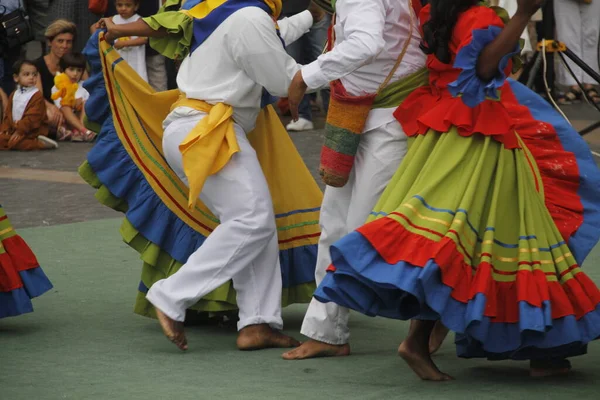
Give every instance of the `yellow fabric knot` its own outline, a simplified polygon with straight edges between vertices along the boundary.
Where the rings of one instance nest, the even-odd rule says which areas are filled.
[[[232,117],[233,111],[232,106],[222,103],[212,105],[200,100],[186,98],[182,93],[177,102],[173,104],[172,109],[179,107],[189,107],[208,114],[200,120],[179,146],[183,160],[183,169],[188,181],[189,187],[188,208],[193,208],[208,176],[219,172],[229,161],[233,155],[240,150],[235,134]]]

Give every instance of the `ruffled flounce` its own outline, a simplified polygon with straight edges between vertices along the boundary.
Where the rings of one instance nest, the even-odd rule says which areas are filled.
[[[497,75],[489,81],[483,81],[477,75],[476,70],[477,60],[484,47],[492,41],[501,31],[501,27],[491,26],[486,29],[473,30],[471,42],[459,51],[452,66],[456,69],[446,73],[449,75],[458,73],[457,79],[444,87],[439,88],[433,85],[421,88],[412,93],[394,113],[397,120],[401,123],[406,134],[410,136],[427,133],[431,129],[440,132],[448,132],[452,126],[457,127],[460,136],[469,136],[476,133],[492,137],[509,149],[520,147],[514,132],[514,123],[500,99],[506,87],[506,74],[510,69],[511,58],[520,51],[518,45],[513,52],[504,56],[499,64]]]
[[[35,256],[23,239],[19,235],[14,235],[1,241],[0,250],[0,318],[15,316],[33,311],[33,307],[31,299],[39,296],[52,289],[52,285],[40,266],[39,265]]]
[[[410,232],[397,223],[383,218],[367,225],[358,232],[352,233],[331,247],[332,267],[314,295],[319,301],[336,303],[368,315],[400,319],[440,319],[450,329],[457,332],[457,353],[463,357],[487,357],[491,359],[515,359],[546,358],[550,353],[557,357],[573,356],[585,353],[585,345],[600,336],[600,293],[592,281],[581,271],[562,284],[548,281],[542,272],[519,271],[516,283],[497,282],[492,277],[493,267],[488,263],[479,263],[475,275],[451,240],[436,242]]]
[[[600,171],[586,142],[563,117],[538,95],[519,82],[509,79],[510,90],[506,90],[504,96],[507,101],[507,109],[515,124],[515,129],[533,156],[542,180],[545,204],[562,236],[566,240],[578,263],[582,264],[584,260],[600,238]]]

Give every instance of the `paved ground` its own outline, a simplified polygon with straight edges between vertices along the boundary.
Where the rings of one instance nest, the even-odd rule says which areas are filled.
[[[457,360],[450,338],[436,357],[441,368],[455,376],[457,381],[440,385],[420,381],[394,353],[409,324],[387,319],[351,315],[353,357],[287,362],[280,359],[281,350],[241,353],[234,348],[236,332],[212,327],[189,328],[190,352],[182,355],[164,338],[156,322],[132,314],[141,263],[139,255],[123,243],[118,233],[121,215],[98,204],[93,196],[94,190],[81,181],[76,171],[92,145],[65,143],[57,151],[32,153],[0,152],[0,198],[13,223],[33,249],[54,286],[54,290],[34,301],[35,313],[0,320],[0,399],[80,400],[97,399],[157,400],[162,399],[311,399],[315,398],[373,400],[390,398],[409,399],[462,400],[476,394],[479,400],[513,399],[558,400],[567,398],[598,399],[597,379],[600,374],[600,342],[590,344],[589,355],[573,360],[575,371],[566,379],[530,380],[525,362],[466,360]],[[316,178],[323,130],[290,134]],[[294,305],[283,310],[287,333],[297,336],[307,305]],[[586,125],[599,117],[591,110],[582,106],[568,110],[576,126]],[[596,247],[587,261],[590,277],[599,283],[600,247]],[[600,132],[586,136],[595,150],[600,153]]]

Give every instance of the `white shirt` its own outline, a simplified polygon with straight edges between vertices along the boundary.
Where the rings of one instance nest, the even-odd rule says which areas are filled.
[[[178,87],[189,98],[202,100],[212,104],[221,102],[233,106],[233,118],[247,133],[253,129],[260,109],[260,103],[263,87],[274,96],[287,96],[287,92],[292,79],[300,67],[285,51],[280,39],[277,35],[274,22],[266,12],[256,7],[245,7],[232,14],[190,55],[186,57],[182,63],[177,76]],[[306,11],[291,17],[279,21],[280,33],[283,40],[288,44],[296,40],[309,30],[313,21],[310,12]],[[165,119],[165,126],[176,117],[192,114],[191,108],[179,107]]]
[[[310,64],[302,67],[303,78],[309,89],[315,89],[323,86],[339,78],[349,94],[356,96],[375,93],[387,76],[401,53],[410,31],[410,11],[414,14],[410,0],[338,0],[336,4],[335,41],[333,49]],[[413,73],[424,67],[426,58],[419,46],[421,39],[418,27],[418,20],[415,14],[412,38],[401,64],[394,74],[393,82]],[[393,120],[393,109],[373,109],[369,116],[365,131],[378,127]]]
[[[18,86],[13,96],[12,103],[12,118],[15,123],[21,120],[23,116],[27,106],[32,97],[39,91],[36,86],[26,87]]]
[[[76,100],[80,99],[84,102],[85,102],[89,99],[90,95],[89,93],[83,86],[84,81],[80,81],[78,84],[78,88],[75,94],[75,98]],[[60,109],[62,107],[61,102],[61,98],[57,98],[59,99],[54,100],[54,104]],[[51,92],[53,94],[59,90],[54,85]]]
[[[126,47],[117,50],[121,56],[140,76],[143,80],[148,81],[147,69],[145,57],[146,52],[145,45]],[[140,19],[141,17],[137,14],[132,15],[131,17],[126,19],[117,14],[111,18],[115,25],[131,23]],[[136,36],[132,36],[130,37],[121,39],[136,39],[140,37]]]

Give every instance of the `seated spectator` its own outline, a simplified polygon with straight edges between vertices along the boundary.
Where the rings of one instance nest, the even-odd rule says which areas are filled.
[[[69,21],[63,19],[59,19],[50,24],[46,30],[45,34],[49,53],[34,61],[40,75],[38,80],[37,87],[42,93],[46,103],[46,107],[51,131],[55,133],[62,129],[64,122],[64,118],[59,108],[57,108],[51,98],[55,75],[60,71],[59,63],[61,58],[72,51],[73,43],[75,39],[77,31],[76,25]]]
[[[92,142],[95,138],[97,134],[86,128],[84,124],[85,112],[84,106],[89,97],[87,90],[82,86],[81,81],[85,70],[86,62],[85,57],[80,53],[68,53],[63,56],[59,63],[61,73],[54,78],[55,85],[52,89],[52,99],[63,115],[65,120],[65,129],[61,129],[58,133],[57,138],[64,141],[69,140],[80,142]]]
[[[314,23],[310,30],[306,33],[298,40],[291,44],[287,45],[286,50],[299,64],[309,64],[318,58],[323,52],[327,39],[328,29],[331,23],[331,17],[323,9],[319,7],[312,1],[283,2],[283,7],[282,16],[287,17],[298,13],[308,8],[312,15]],[[316,94],[306,94],[299,105],[299,119],[296,121],[292,121],[285,127],[289,131],[304,131],[314,129],[311,101],[316,100]],[[320,91],[323,104],[323,112],[327,114],[329,102],[329,89],[324,89]],[[281,102],[279,106],[283,106],[286,102]]]
[[[8,105],[0,127],[0,150],[35,150],[54,149],[58,147],[57,143],[47,137],[48,133],[48,123],[44,100],[40,91],[36,86],[38,75],[37,69],[33,62],[24,60],[16,62],[13,69],[13,77],[17,87],[8,100]]]
[[[89,2],[86,0],[52,0],[49,4],[47,21],[54,21],[60,19],[72,21],[76,27],[80,27],[81,30],[78,33],[73,39],[71,44],[74,51],[81,52],[85,46],[90,36],[88,28],[90,26],[98,20],[98,16],[94,15],[89,9]]]

